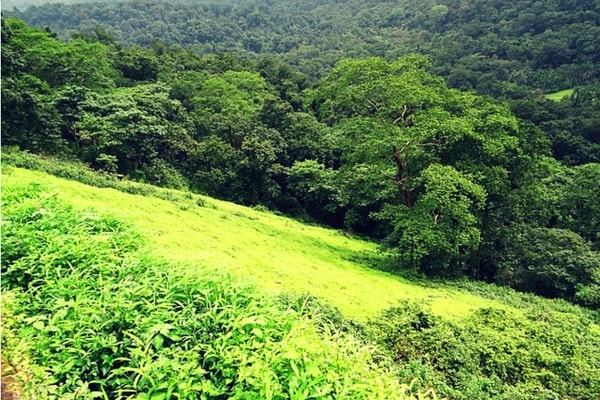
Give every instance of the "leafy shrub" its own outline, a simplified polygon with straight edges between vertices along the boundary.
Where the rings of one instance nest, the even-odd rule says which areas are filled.
[[[315,322],[317,326],[323,330],[327,329],[352,333],[356,337],[364,337],[364,326],[344,316],[339,309],[331,305],[308,293],[300,295],[292,293],[282,293],[278,299],[285,308],[289,308],[309,318]]]
[[[437,392],[455,399],[554,399],[558,398],[589,399],[600,393],[600,383],[596,378],[600,373],[600,330],[590,320],[580,315],[557,312],[541,306],[533,307],[522,316],[498,309],[481,309],[459,324],[446,321],[415,303],[405,302],[386,311],[372,323],[370,331],[371,337],[388,350],[400,369],[400,376],[410,375],[419,378],[421,387],[434,387]]]
[[[558,297],[577,301],[591,308],[600,308],[600,303],[594,294],[594,288],[600,284],[600,252],[594,251],[591,244],[573,231],[562,229],[537,228],[533,229],[528,228],[518,234],[511,247],[504,255],[503,267],[498,275],[498,281],[509,285],[518,290],[534,293],[544,296],[554,298]]]

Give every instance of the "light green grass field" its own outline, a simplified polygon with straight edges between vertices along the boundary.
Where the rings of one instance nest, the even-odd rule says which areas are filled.
[[[138,227],[146,238],[150,250],[187,268],[226,270],[270,293],[288,292],[307,293],[317,296],[337,307],[348,317],[363,320],[396,303],[402,299],[410,299],[429,304],[435,313],[453,319],[465,318],[475,309],[482,307],[511,308],[501,302],[483,298],[469,292],[440,284],[418,283],[371,268],[383,261],[384,255],[379,253],[374,243],[345,236],[336,230],[306,225],[291,219],[204,197],[202,206],[198,205],[199,196],[189,196],[184,200],[170,201],[128,194],[111,189],[101,189],[54,177],[44,173],[9,167],[3,173],[2,181],[17,180],[36,182],[53,188],[59,197],[79,208],[89,207],[110,213]]]
[[[545,95],[546,98],[550,100],[556,101],[560,101],[561,100],[565,97],[572,95],[574,91],[573,89],[568,89],[560,91],[553,93],[552,93]]]

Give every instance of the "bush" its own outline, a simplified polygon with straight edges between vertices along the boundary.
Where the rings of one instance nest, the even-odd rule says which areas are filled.
[[[569,230],[552,228],[528,228],[516,235],[511,247],[504,253],[504,259],[497,278],[500,283],[507,284],[518,290],[529,292],[552,298],[564,298],[572,301],[576,301],[591,308],[600,308],[600,302],[596,296],[594,288],[600,284],[600,252],[593,250],[592,245],[576,233]]]
[[[584,316],[559,312],[540,306],[532,307],[523,316],[500,309],[480,309],[459,324],[446,321],[415,303],[405,302],[386,311],[370,325],[370,336],[379,344],[386,349],[396,362],[402,376],[411,375],[421,379],[421,387],[434,387],[437,393],[457,399],[554,399],[559,398],[586,399],[595,398],[600,391],[600,383],[596,378],[600,373],[600,332],[595,324]]]

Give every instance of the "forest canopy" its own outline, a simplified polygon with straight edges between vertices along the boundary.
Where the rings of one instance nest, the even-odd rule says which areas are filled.
[[[163,2],[151,0],[84,4],[38,4],[32,7],[13,10],[9,3],[3,2],[4,14],[22,19],[35,26],[49,29],[63,39],[78,37],[99,40],[113,40],[127,46],[182,45],[200,55],[230,53],[240,58],[254,60],[272,56],[314,80],[324,77],[343,58],[362,58],[376,56],[391,62],[402,56],[413,53],[427,55],[431,61],[430,73],[443,77],[449,86],[509,100],[516,115],[534,123],[551,138],[554,157],[571,166],[600,161],[600,143],[598,102],[589,102],[599,93],[600,69],[600,3],[596,1],[494,1],[490,0],[459,2],[454,0],[424,1],[393,0],[345,1],[342,7],[334,0],[288,1],[257,0],[216,2],[206,1]],[[544,96],[560,90],[574,90],[575,94],[559,103]]]

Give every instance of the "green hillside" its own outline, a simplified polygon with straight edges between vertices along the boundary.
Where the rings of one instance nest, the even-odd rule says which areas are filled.
[[[189,264],[193,268],[231,272],[268,291],[276,293],[291,291],[301,294],[307,292],[331,302],[349,317],[362,319],[373,316],[402,299],[411,299],[431,304],[433,310],[444,316],[457,317],[466,316],[475,309],[489,306],[506,308],[505,305],[441,285],[420,284],[373,269],[385,262],[385,256],[380,253],[374,243],[347,237],[339,231],[306,225],[291,219],[210,198],[200,197],[204,206],[198,206],[194,200],[184,203],[132,195],[112,189],[101,189],[27,170],[16,169],[3,177],[5,185],[14,180],[51,184],[63,199],[77,207],[89,207],[108,212],[139,227],[155,253],[173,261]]]
[[[504,399],[539,400],[600,398],[600,211],[597,183],[600,179],[600,92],[597,43],[599,2],[556,2],[540,9],[537,1],[421,2],[381,0],[358,1],[308,0],[302,2],[255,0],[168,2],[137,0],[115,4],[52,4],[4,13],[2,20],[2,243],[2,375],[10,375],[23,399],[244,399]]]
[[[569,398],[584,399],[600,392],[598,384],[600,332],[597,314],[559,300],[553,301],[485,285],[408,279],[380,271],[388,261],[373,243],[347,236],[344,232],[309,225],[267,212],[192,194],[119,181],[114,188],[100,188],[4,164],[2,179],[3,195],[2,269],[3,277],[3,353],[27,390],[40,398],[70,398],[74,393],[85,398],[165,399],[170,398],[251,398],[407,398],[432,395],[431,388],[446,398],[467,399],[508,398],[537,399],[569,394]],[[203,311],[195,306],[197,296],[208,296]],[[77,179],[95,175],[100,186],[103,176],[82,171]],[[285,304],[311,318],[294,317]],[[147,196],[125,193],[121,190],[144,192]],[[214,350],[216,359],[200,355]],[[372,368],[352,370],[373,363]]]
[[[328,329],[305,316],[315,307],[307,300],[289,298],[289,306],[258,291],[233,274],[251,273],[250,263],[239,263],[242,269],[228,268],[236,258],[227,256],[232,250],[232,238],[216,246],[218,233],[233,237],[249,233],[253,222],[243,215],[244,209],[208,201],[198,213],[186,204],[129,195],[110,189],[98,189],[35,172],[8,167],[3,169],[2,248],[2,354],[3,376],[10,376],[17,386],[9,388],[25,399],[278,399],[287,398],[412,399],[411,391],[430,398],[426,391],[400,384],[388,368],[373,359],[375,347],[336,330]],[[258,255],[249,242],[239,246],[240,255]],[[255,265],[256,277],[269,276],[266,265]],[[318,232],[299,237],[298,245],[320,236]],[[273,223],[266,215],[262,232]],[[285,232],[284,220],[274,222]],[[199,224],[188,231],[181,226],[190,224]],[[216,225],[204,232],[200,226]],[[249,214],[259,220],[259,213]]]

